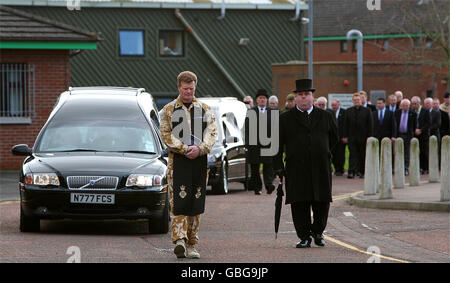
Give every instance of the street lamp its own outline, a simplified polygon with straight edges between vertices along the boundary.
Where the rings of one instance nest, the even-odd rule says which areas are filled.
[[[356,35],[357,37],[357,90],[358,92],[362,90],[363,90],[363,83],[362,79],[363,75],[363,34],[358,30],[353,29],[347,32],[347,40],[351,40],[351,36]]]

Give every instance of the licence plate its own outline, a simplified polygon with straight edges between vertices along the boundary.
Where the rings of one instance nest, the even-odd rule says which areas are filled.
[[[71,193],[70,200],[71,203],[75,203],[96,204],[114,204],[115,202],[115,195],[113,194],[99,194],[79,193]]]

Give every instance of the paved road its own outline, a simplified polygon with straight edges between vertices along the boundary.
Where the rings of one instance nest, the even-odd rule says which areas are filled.
[[[201,221],[199,251],[202,255],[200,260],[177,259],[173,253],[169,234],[163,235],[147,235],[146,222],[128,221],[41,221],[41,233],[19,233],[19,201],[4,201],[0,203],[0,262],[66,262],[73,254],[67,254],[69,248],[73,246],[80,250],[81,262],[163,262],[175,263],[179,262],[240,263],[264,263],[345,262],[450,262],[450,220],[449,213],[366,209],[348,205],[346,199],[350,193],[362,190],[363,179],[348,180],[344,177],[333,178],[334,200],[332,204],[326,234],[326,248],[313,246],[309,249],[295,249],[297,238],[294,230],[289,206],[283,206],[279,235],[276,241],[273,229],[273,217],[275,194],[257,196],[250,192],[243,191],[241,184],[231,183],[229,195],[208,195],[206,209]],[[381,255],[375,257],[372,252]]]

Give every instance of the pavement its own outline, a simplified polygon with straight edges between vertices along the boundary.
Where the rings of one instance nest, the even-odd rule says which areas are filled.
[[[450,201],[440,201],[440,197],[441,183],[429,183],[426,179],[427,176],[423,176],[419,186],[409,186],[409,184],[405,184],[404,188],[393,189],[393,199],[379,199],[379,194],[373,195],[365,195],[364,192],[358,192],[351,195],[349,199],[350,204],[360,207],[382,209],[408,210],[431,211],[435,211],[450,212]]]

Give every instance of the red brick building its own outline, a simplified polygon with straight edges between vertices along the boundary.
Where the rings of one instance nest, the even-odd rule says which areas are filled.
[[[57,100],[58,95],[70,87],[70,59],[83,49],[96,49],[99,38],[94,34],[27,13],[7,7],[0,6],[0,24],[2,31],[0,38],[0,157],[0,170],[18,170],[24,158],[11,155],[11,147],[17,144],[27,144],[32,147],[35,139],[40,130],[45,123]]]
[[[368,10],[367,1],[357,0],[327,1],[323,0],[314,0],[313,80],[316,91],[315,97],[331,94],[351,94],[357,90],[357,63],[356,40],[347,41],[346,36],[347,32],[352,29],[359,29],[363,34],[363,89],[370,95],[371,91],[377,91],[387,96],[397,90],[401,90],[407,98],[417,95],[424,98],[428,95],[440,98],[442,103],[444,93],[448,87],[448,60],[444,55],[443,48],[432,38],[426,37],[423,32],[406,20],[408,13],[417,13],[417,10],[405,11],[393,1],[382,1],[381,10]],[[273,63],[272,68],[273,79],[272,84],[274,94],[279,96],[279,104],[281,108],[284,104],[286,95],[295,87],[294,79],[308,78],[308,62],[304,61],[293,62]],[[431,8],[426,4],[415,7],[418,1],[412,1],[410,6],[419,9],[419,13],[425,24],[431,26],[429,31],[439,28],[438,23],[430,22],[426,16],[436,17],[427,10]],[[435,0],[437,5],[447,5],[450,9],[450,2]],[[448,25],[443,37],[448,43]],[[307,50],[309,44],[305,38],[305,45]]]

